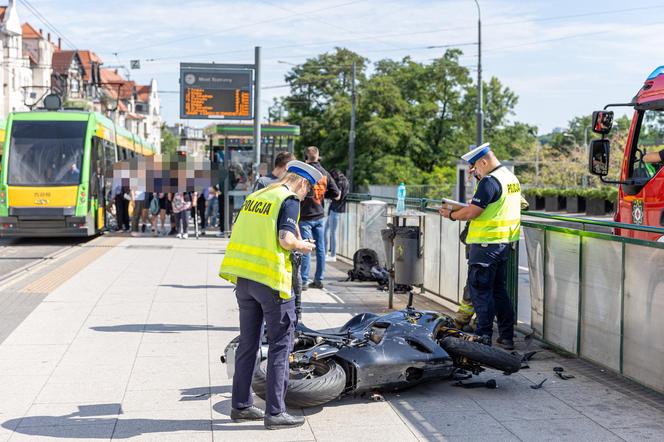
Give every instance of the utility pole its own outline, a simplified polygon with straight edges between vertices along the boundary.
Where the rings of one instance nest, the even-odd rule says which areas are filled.
[[[479,146],[483,143],[483,97],[482,74],[482,66],[481,62],[482,58],[481,39],[481,16],[480,7],[478,0],[474,0],[477,7],[478,15],[478,55],[477,78],[478,97],[477,100],[477,118],[476,127],[477,131],[476,138],[476,145]]]
[[[356,91],[355,87],[356,79],[356,63],[354,60],[352,64],[351,87],[351,116],[348,151],[349,155],[349,159],[347,175],[349,182],[350,192],[354,192],[354,184],[353,175],[355,151],[355,134],[356,112]]]
[[[261,119],[260,94],[261,86],[260,79],[261,47],[255,47],[254,94],[254,125],[253,129],[255,157],[254,172],[254,182],[258,179],[261,157]]]

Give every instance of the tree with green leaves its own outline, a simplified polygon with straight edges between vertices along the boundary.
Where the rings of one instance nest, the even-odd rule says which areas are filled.
[[[165,122],[161,127],[161,154],[171,154],[173,155],[177,153],[177,149],[179,145],[179,140],[172,132],[167,129]]]
[[[399,183],[440,185],[454,180],[454,166],[459,156],[475,143],[475,122],[476,89],[468,69],[458,63],[462,52],[457,49],[449,49],[440,57],[427,64],[413,61],[409,56],[401,60],[381,60],[375,63],[371,75],[367,73],[369,60],[347,49],[337,48],[333,52],[319,55],[293,68],[285,77],[290,87],[290,95],[273,104],[271,115],[278,110],[293,124],[301,125],[301,135],[297,145],[299,152],[303,146],[315,145],[320,148],[326,166],[346,169],[348,162],[348,144],[351,108],[350,96],[352,63],[356,64],[358,104],[356,119],[356,151],[354,182],[361,184],[395,184]],[[535,142],[535,127],[508,121],[517,102],[517,95],[494,77],[484,84],[486,138],[501,159],[510,159],[519,155]]]

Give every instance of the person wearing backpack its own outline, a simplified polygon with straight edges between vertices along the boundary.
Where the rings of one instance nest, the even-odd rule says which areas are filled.
[[[337,185],[340,192],[340,199],[332,201],[329,208],[325,229],[325,235],[326,239],[329,238],[329,256],[325,258],[327,262],[336,262],[336,232],[341,213],[345,213],[346,199],[349,192],[349,181],[339,169],[335,168],[330,171],[330,175]]]

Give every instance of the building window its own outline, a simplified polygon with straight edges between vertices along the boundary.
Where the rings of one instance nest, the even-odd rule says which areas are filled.
[[[71,92],[76,93],[79,91],[79,81],[75,79],[72,79],[71,84]]]

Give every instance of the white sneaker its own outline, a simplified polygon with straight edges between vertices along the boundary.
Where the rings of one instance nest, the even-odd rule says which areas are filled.
[[[326,256],[325,261],[328,262],[335,262],[337,261],[336,256]]]
[[[182,236],[183,239],[187,239],[188,237],[188,233],[184,233]]]
[[[181,239],[182,238],[182,234],[178,233],[176,236],[176,238]]]

